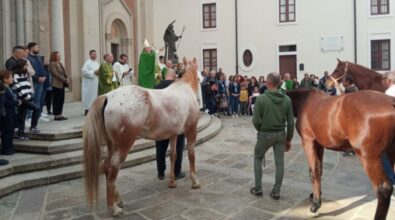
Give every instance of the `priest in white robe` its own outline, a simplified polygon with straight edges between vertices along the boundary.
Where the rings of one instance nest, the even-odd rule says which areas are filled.
[[[121,54],[118,62],[114,63],[113,65],[113,69],[117,75],[117,78],[119,81],[120,86],[132,85],[133,83],[134,73],[127,63],[128,58],[126,54]]]
[[[85,62],[82,68],[82,102],[83,108],[85,111],[85,115],[86,115],[91,105],[96,98],[98,93],[98,76],[97,76],[100,65],[96,60],[97,56],[96,51],[92,49],[89,53],[90,58]]]

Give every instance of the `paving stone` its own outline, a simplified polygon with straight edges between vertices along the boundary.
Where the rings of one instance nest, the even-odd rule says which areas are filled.
[[[71,218],[75,218],[83,215],[87,215],[90,214],[90,210],[85,206],[77,206],[75,207],[58,210],[51,212],[46,212],[45,217],[44,215],[44,220],[55,220]]]
[[[179,203],[175,202],[163,202],[138,212],[143,213],[143,215],[155,220],[156,219],[161,219],[175,215],[181,212],[187,208],[187,207]]]
[[[238,213],[235,217],[229,218],[232,220],[257,220],[270,219],[274,216],[270,214],[253,208],[248,208]]]
[[[215,220],[225,219],[225,215],[221,215],[211,210],[204,208],[195,208],[186,212],[182,213],[182,217],[183,216],[187,217],[187,219],[196,220],[200,220],[217,219]]]
[[[95,220],[95,217],[94,216],[90,214],[91,215],[86,215],[75,218],[72,218],[72,220]]]
[[[41,210],[43,206],[45,200],[45,196],[47,191],[47,186],[42,186],[44,187],[38,187],[31,189],[23,191],[19,200],[19,202],[17,208],[15,212],[15,216],[22,215],[28,213],[39,213]]]

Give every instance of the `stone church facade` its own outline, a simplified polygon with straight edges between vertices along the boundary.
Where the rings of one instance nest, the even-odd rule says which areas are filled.
[[[146,28],[152,20],[152,1],[137,0],[16,0],[0,0],[0,68],[4,67],[5,60],[11,56],[13,45],[26,45],[30,42],[37,42],[41,49],[40,53],[47,62],[52,51],[59,51],[63,57],[62,61],[65,65],[67,73],[72,78],[72,84],[66,95],[67,101],[78,101],[81,97],[81,68],[88,56],[88,52],[94,48],[98,54],[98,62],[102,61],[102,55],[109,52],[113,53],[116,59],[123,53],[128,55],[130,65],[136,69],[139,52],[143,49],[142,43],[146,37],[152,40],[152,30]]]

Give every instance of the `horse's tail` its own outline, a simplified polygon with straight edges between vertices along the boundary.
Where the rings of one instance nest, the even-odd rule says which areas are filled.
[[[105,130],[104,117],[104,110],[106,106],[107,102],[107,96],[99,96],[92,105],[86,118],[84,127],[83,132],[84,148],[83,163],[83,168],[85,179],[85,189],[88,203],[91,208],[93,203],[97,201],[98,197],[99,181],[99,176],[101,169],[101,146],[103,145],[103,141],[107,139],[107,135]]]

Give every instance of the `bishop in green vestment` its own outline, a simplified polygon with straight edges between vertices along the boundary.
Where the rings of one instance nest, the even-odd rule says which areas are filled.
[[[138,83],[141,87],[146,88],[153,89],[155,84],[155,64],[156,54],[154,50],[150,47],[145,47],[140,56],[140,58],[138,68]]]

